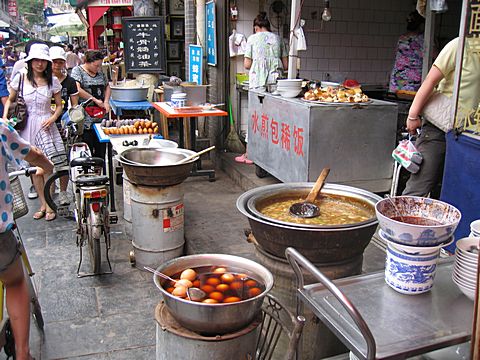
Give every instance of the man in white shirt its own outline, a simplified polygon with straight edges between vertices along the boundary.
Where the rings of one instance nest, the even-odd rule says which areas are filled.
[[[70,75],[72,70],[74,67],[79,65],[82,63],[78,55],[73,52],[73,45],[69,43],[68,47],[68,51],[66,53],[66,65],[68,74]]]

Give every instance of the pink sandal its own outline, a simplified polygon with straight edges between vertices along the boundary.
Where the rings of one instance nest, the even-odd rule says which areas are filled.
[[[235,161],[239,163],[252,164],[253,164],[253,161],[247,158],[247,154],[246,153],[239,156],[235,157]]]

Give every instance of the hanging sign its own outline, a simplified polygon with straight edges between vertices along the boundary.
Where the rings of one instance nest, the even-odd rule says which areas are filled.
[[[195,82],[199,85],[203,84],[202,83],[203,76],[202,72],[203,66],[202,67],[203,61],[203,47],[196,45],[189,45],[189,71],[188,82]]]
[[[111,6],[109,7],[118,6],[132,6],[133,4],[133,0],[95,0],[87,2],[89,7],[96,6]]]
[[[9,16],[13,17],[17,17],[18,15],[17,3],[16,0],[8,0],[8,12]]]
[[[125,62],[126,72],[143,72],[147,73],[160,72],[165,72],[164,23],[162,17],[123,17],[122,22],[125,56]]]
[[[217,62],[216,34],[216,27],[215,6],[215,2],[212,0],[206,3],[206,38],[207,60],[207,64],[210,65],[216,66]]]

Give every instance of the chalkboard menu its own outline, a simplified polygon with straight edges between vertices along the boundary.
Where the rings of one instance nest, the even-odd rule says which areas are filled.
[[[158,17],[124,17],[122,18],[125,59],[126,72],[139,72],[148,73],[165,72],[166,67],[165,58],[165,47],[164,24],[164,18]]]

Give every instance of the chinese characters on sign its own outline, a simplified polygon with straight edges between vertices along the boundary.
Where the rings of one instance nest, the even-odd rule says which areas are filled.
[[[202,72],[203,56],[203,47],[196,45],[189,45],[189,78],[188,76],[190,82],[195,82],[199,85],[201,85],[203,76]]]
[[[215,3],[213,0],[206,3],[206,38],[207,64],[211,65],[216,66],[217,62],[216,36],[216,26],[215,7]]]
[[[165,72],[164,30],[163,20],[159,17],[125,17],[122,19],[123,27],[123,36],[125,40],[125,64],[127,72]]]
[[[252,130],[253,136],[260,136],[261,139],[274,145],[278,146],[285,151],[292,152],[298,156],[304,157],[304,129],[295,125],[292,126],[288,123],[275,119],[267,114],[263,113],[260,116],[255,110],[251,117],[252,125]]]
[[[17,17],[18,16],[17,9],[17,4],[16,0],[8,0],[8,10],[9,16],[13,17]]]

